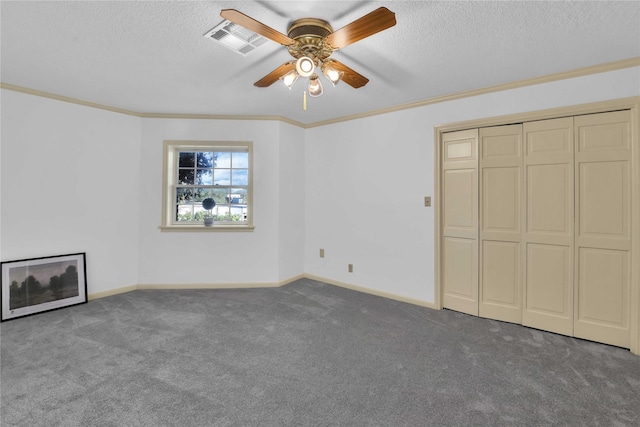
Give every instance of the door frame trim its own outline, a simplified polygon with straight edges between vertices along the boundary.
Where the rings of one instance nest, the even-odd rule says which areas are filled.
[[[622,110],[631,110],[632,176],[631,189],[632,233],[631,267],[630,342],[630,349],[632,353],[640,355],[640,262],[632,262],[640,258],[640,147],[639,143],[640,125],[640,96],[542,110],[438,125],[434,127],[434,175],[435,191],[434,203],[436,208],[434,214],[435,223],[434,236],[434,304],[437,309],[442,309],[443,292],[441,268],[442,264],[441,251],[442,238],[441,234],[442,208],[441,180],[442,168],[442,142],[444,133],[469,129],[522,123],[526,122]]]

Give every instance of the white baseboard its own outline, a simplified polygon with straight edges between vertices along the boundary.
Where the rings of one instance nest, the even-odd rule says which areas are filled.
[[[438,309],[434,303],[426,301],[403,296],[387,292],[350,284],[314,275],[305,274],[306,278],[322,282],[359,292],[369,294],[410,304],[432,309]]]
[[[113,289],[106,291],[99,292],[88,294],[88,300],[92,300],[111,296],[132,291],[138,289],[138,285],[131,285],[129,286]]]
[[[197,289],[240,289],[263,288],[279,287],[280,283],[260,282],[248,282],[246,283],[200,283],[178,284],[141,284],[137,285],[137,290],[174,290]]]
[[[91,300],[111,296],[136,290],[170,290],[193,289],[241,289],[264,288],[275,288],[283,286],[301,279],[305,278],[352,290],[419,306],[433,309],[437,309],[436,305],[430,302],[407,297],[387,292],[350,284],[318,276],[307,274],[302,274],[284,280],[279,282],[256,282],[234,283],[210,283],[188,284],[144,284],[132,285],[101,292],[93,293],[88,295],[88,299]]]

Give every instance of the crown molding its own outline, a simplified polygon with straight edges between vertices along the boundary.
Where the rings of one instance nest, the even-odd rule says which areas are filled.
[[[302,123],[283,116],[253,115],[224,115],[202,114],[183,114],[161,113],[138,113],[138,116],[144,118],[178,119],[196,119],[219,120],[233,120],[278,121],[301,127],[305,127],[306,125]]]
[[[140,117],[140,113],[134,111],[106,105],[69,97],[34,89],[2,82],[0,82],[0,88],[28,94],[42,97],[75,104],[93,108],[105,110],[127,115]]]
[[[305,128],[309,128],[316,127],[378,115],[440,103],[497,92],[540,84],[563,80],[639,66],[640,66],[640,57],[627,59],[558,73],[502,84],[442,96],[429,99],[373,111],[314,123],[306,125]]]
[[[0,82],[0,88],[56,100],[127,115],[143,118],[183,119],[233,120],[263,120],[278,121],[291,124],[300,127],[305,127],[303,123],[282,116],[240,115],[223,115],[201,114],[185,114],[163,113],[143,113],[83,100],[25,87],[2,82]]]
[[[180,119],[228,120],[271,121],[278,121],[306,129],[348,121],[440,103],[497,92],[573,78],[640,66],[640,57],[626,59],[538,77],[467,91],[432,98],[420,101],[348,116],[305,124],[283,116],[262,115],[227,115],[160,113],[138,112],[87,101],[20,86],[7,83],[0,82],[0,88],[61,101],[128,115],[143,118]]]

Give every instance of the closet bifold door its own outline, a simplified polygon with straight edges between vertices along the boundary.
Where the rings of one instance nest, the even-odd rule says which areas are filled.
[[[630,344],[631,222],[631,166],[632,152],[630,130],[630,111],[613,112],[575,117],[576,147],[576,166],[575,170],[576,190],[576,283],[574,336],[628,348]]]
[[[523,123],[524,142],[525,218],[523,241],[524,248],[523,277],[524,282],[523,301],[523,325],[566,335],[573,335],[573,325],[574,321],[573,306],[574,203],[573,117]]]
[[[441,266],[443,289],[443,307],[478,316],[478,156],[478,130],[474,129],[443,134],[442,145],[442,207]]]
[[[522,323],[522,226],[522,195],[523,191],[522,168],[522,124],[479,129],[479,153],[480,161],[480,194],[479,293],[479,316],[516,323]]]

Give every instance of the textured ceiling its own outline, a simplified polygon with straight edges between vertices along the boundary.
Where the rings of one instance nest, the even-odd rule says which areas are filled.
[[[452,94],[640,56],[640,1],[613,2],[513,1],[509,2],[351,1],[185,1],[103,1],[40,2],[1,1],[1,82],[143,113],[250,115],[277,115],[308,124]],[[332,56],[370,79],[367,86],[356,90],[343,83],[334,88],[323,79],[325,90],[323,97],[309,99],[307,112],[302,110],[303,83],[299,81],[291,92],[278,82],[268,88],[255,88],[253,83],[291,58],[284,47],[269,41],[246,58],[202,36],[220,21],[220,9],[234,8],[284,33],[293,20],[304,17],[325,18],[336,30],[382,5],[396,13],[397,25],[336,52]]]

